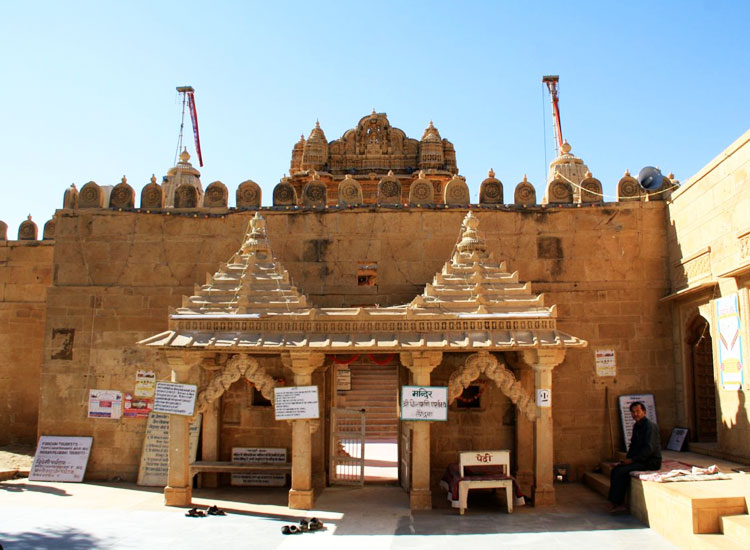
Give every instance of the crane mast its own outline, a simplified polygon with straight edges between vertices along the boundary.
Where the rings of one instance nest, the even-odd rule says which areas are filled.
[[[559,108],[558,87],[559,79],[559,75],[547,75],[543,77],[542,82],[546,85],[550,94],[552,103],[552,112],[554,125],[556,156],[560,156],[562,149],[563,141]]]

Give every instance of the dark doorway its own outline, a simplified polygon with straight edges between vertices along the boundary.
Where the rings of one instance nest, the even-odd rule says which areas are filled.
[[[687,342],[692,378],[691,382],[692,394],[692,413],[694,429],[694,440],[700,442],[715,442],[717,438],[716,389],[715,383],[711,332],[709,323],[703,317],[697,316],[690,325]]]

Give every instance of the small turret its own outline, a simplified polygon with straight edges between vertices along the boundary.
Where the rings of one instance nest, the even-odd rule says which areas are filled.
[[[169,170],[162,184],[164,195],[164,208],[170,208],[175,206],[175,194],[178,188],[184,185],[194,187],[197,193],[197,206],[202,205],[203,191],[200,179],[200,172],[192,166],[189,161],[191,157],[185,148],[179,155],[179,161],[177,165]]]
[[[290,175],[301,171],[302,162],[304,149],[306,141],[302,134],[299,141],[295,144],[293,148],[290,166]]]
[[[441,169],[444,163],[443,144],[439,132],[434,126],[431,120],[422,137],[420,145],[419,169]]]
[[[301,170],[324,170],[328,161],[328,143],[318,121],[315,126],[303,147]]]

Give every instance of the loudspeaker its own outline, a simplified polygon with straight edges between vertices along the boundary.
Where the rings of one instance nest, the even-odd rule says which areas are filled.
[[[664,177],[659,169],[651,166],[646,166],[639,172],[637,180],[642,187],[647,190],[653,191],[657,190],[662,186]]]

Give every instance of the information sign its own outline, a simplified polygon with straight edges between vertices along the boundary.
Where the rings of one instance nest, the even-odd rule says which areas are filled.
[[[119,419],[122,414],[122,392],[113,390],[107,390],[89,389],[88,418],[98,418]]]
[[[616,355],[614,349],[600,349],[595,351],[596,374],[601,377],[612,377],[616,376]]]
[[[448,401],[448,387],[416,386],[402,386],[401,411],[401,420],[410,420],[447,421]]]
[[[42,435],[39,440],[29,477],[30,481],[77,482],[82,482],[85,473],[93,438],[88,437],[46,436]]]
[[[287,448],[258,448],[232,447],[232,462],[236,463],[247,464],[263,463],[264,464],[275,463],[283,464],[287,462]],[[235,486],[282,486],[286,485],[286,474],[274,472],[246,472],[244,473],[235,473],[231,475],[231,484]]]
[[[551,389],[536,389],[536,403],[538,407],[547,408],[551,407]]]
[[[319,418],[319,407],[318,390],[317,386],[293,386],[289,387],[279,387],[275,388],[275,420],[298,419],[315,419]]]
[[[134,395],[138,397],[153,397],[156,383],[156,377],[155,372],[152,371],[138,370],[136,374],[135,387]]]
[[[148,418],[142,451],[137,481],[137,485],[163,487],[167,485],[168,476],[169,448],[169,415],[152,412]],[[201,415],[198,415],[190,424],[189,448],[190,462],[194,462],[197,455],[198,440],[201,426]]]
[[[154,412],[189,416],[193,416],[197,391],[197,386],[188,384],[180,384],[168,382],[157,382],[153,407]]]

